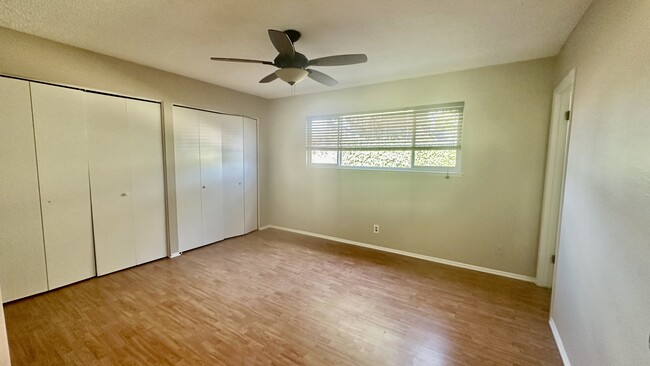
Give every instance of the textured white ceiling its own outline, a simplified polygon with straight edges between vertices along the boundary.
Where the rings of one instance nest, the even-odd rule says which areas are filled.
[[[210,56],[260,59],[272,61],[277,54],[267,36],[267,29],[298,29],[303,35],[295,48],[309,58],[349,53],[366,53],[369,58],[368,64],[317,68],[338,80],[342,88],[556,55],[592,0],[326,0],[185,0],[1,0],[0,5],[0,26],[5,27],[145,65],[172,72],[266,98],[274,98],[290,95],[291,91],[287,84],[277,80],[269,84],[257,84],[260,79],[273,71],[274,67],[265,65],[220,63],[208,60]],[[328,87],[308,79],[296,85],[296,94],[326,91]]]

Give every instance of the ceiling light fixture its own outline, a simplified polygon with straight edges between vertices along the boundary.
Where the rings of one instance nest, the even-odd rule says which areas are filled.
[[[292,30],[281,31],[270,29],[268,31],[269,37],[273,45],[279,53],[272,62],[262,60],[216,57],[211,57],[211,60],[218,61],[252,63],[273,66],[279,69],[261,79],[258,83],[269,83],[279,78],[292,86],[308,77],[322,84],[332,87],[338,84],[336,80],[326,74],[310,67],[351,65],[365,63],[368,59],[365,54],[346,54],[322,57],[310,60],[304,55],[296,51],[294,43],[298,41],[301,36],[300,32]]]
[[[283,68],[275,71],[275,74],[282,80],[293,86],[295,84],[303,80],[308,76],[309,72],[306,70],[299,68]]]

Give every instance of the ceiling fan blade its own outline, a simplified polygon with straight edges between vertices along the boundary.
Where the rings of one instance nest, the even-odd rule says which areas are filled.
[[[314,59],[309,61],[309,66],[334,66],[349,65],[363,63],[367,62],[368,58],[365,54],[348,54],[342,55],[331,56]]]
[[[334,86],[339,85],[337,81],[331,77],[321,72],[311,69],[307,69],[308,73],[309,72],[308,76],[312,79],[327,86]]]
[[[267,61],[257,60],[245,59],[233,58],[229,58],[211,57],[210,59],[214,61],[221,61],[234,62],[253,63],[269,65],[274,65],[273,62]]]
[[[288,56],[292,58],[295,56],[295,51],[294,46],[290,39],[288,35],[281,31],[269,29],[268,32],[271,41],[276,49],[281,55]]]
[[[278,78],[277,74],[274,72],[265,77],[258,82],[261,83],[268,83],[272,81],[273,81]]]

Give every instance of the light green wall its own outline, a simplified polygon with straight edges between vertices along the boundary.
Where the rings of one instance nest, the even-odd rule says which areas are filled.
[[[529,276],[535,276],[541,203],[547,140],[553,85],[554,59],[537,60],[375,85],[272,100],[268,120],[270,127],[262,137],[267,147],[268,186],[262,213],[262,222],[446,259]],[[434,174],[307,168],[305,156],[305,118],[310,115],[379,110],[458,101],[466,101],[462,159],[463,176],[449,179]],[[372,224],[380,224],[380,234],[372,234]]]
[[[576,68],[575,96],[566,180],[565,195],[552,314],[572,365],[650,365],[649,335],[650,331],[650,0],[615,1],[609,0],[595,0],[567,42],[558,59],[557,81],[561,80],[571,69]]]
[[[80,87],[137,97],[148,98],[163,101],[164,130],[166,138],[167,182],[170,193],[168,199],[170,218],[170,244],[172,252],[177,252],[176,213],[174,170],[172,104],[180,104],[235,114],[239,114],[259,119],[261,133],[266,129],[265,116],[268,106],[268,100],[159,70],[58,43],[0,27],[0,74]],[[261,195],[265,195],[264,185],[265,168],[260,165],[260,179]],[[261,141],[260,150],[266,148]]]

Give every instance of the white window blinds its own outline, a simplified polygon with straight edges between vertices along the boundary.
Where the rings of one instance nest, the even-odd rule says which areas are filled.
[[[392,111],[313,117],[309,117],[307,123],[307,149],[311,151],[363,151],[418,150],[461,150],[464,102],[440,105],[436,105]]]

